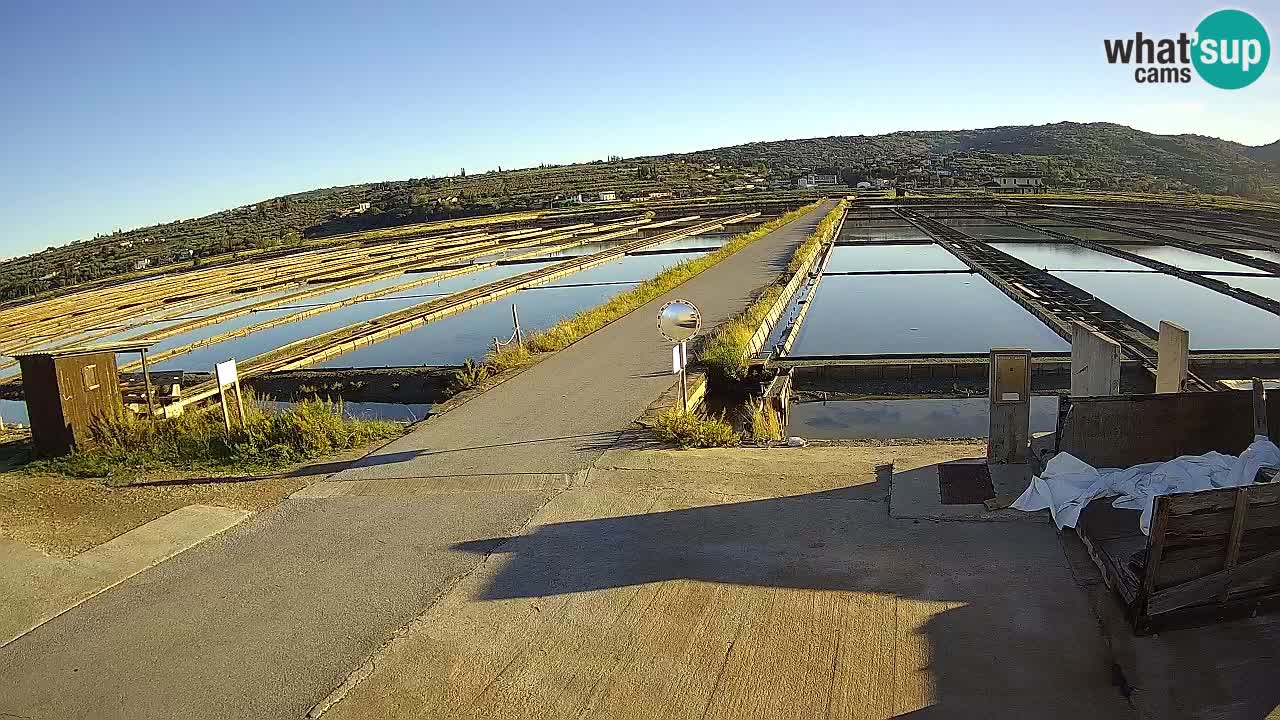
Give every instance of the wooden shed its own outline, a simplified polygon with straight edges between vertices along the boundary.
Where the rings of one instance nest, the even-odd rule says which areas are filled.
[[[155,343],[151,341],[133,341],[113,344],[60,348],[14,355],[21,366],[24,396],[27,405],[33,445],[38,453],[51,456],[64,455],[90,444],[89,429],[94,419],[124,411],[115,353],[132,352],[144,353]]]

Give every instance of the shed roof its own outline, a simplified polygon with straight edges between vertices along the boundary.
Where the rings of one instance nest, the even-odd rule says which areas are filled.
[[[74,355],[93,354],[111,352],[138,352],[150,349],[158,341],[150,340],[134,340],[112,343],[107,343],[95,345],[69,346],[13,354],[10,356],[16,358],[47,357],[61,357]]]

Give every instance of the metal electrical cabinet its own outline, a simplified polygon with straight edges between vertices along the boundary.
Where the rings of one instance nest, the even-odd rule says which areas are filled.
[[[993,348],[990,352],[989,398],[990,402],[990,427],[988,449],[988,463],[1002,463],[1015,464],[1028,462],[1030,455],[1029,445],[1030,437],[1029,425],[1031,393],[1031,350],[1023,348]]]

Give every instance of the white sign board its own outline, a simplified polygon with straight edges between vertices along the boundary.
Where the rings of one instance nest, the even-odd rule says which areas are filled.
[[[687,367],[687,358],[686,343],[682,342],[672,347],[672,370],[673,374],[678,374]]]
[[[238,377],[236,363],[234,359],[215,364],[215,373],[218,384],[221,389],[236,384]]]

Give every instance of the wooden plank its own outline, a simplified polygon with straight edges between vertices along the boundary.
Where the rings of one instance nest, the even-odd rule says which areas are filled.
[[[1239,559],[1241,542],[1245,527],[1245,523],[1249,501],[1249,487],[1244,487],[1236,490],[1236,500],[1223,569],[1227,572],[1227,576],[1222,585],[1222,589],[1219,595],[1219,601],[1224,603],[1227,599],[1230,583],[1230,570],[1236,566]],[[1255,402],[1258,397],[1257,389],[1259,385],[1255,385]]]
[[[1146,613],[1148,617],[1188,607],[1213,600],[1217,594],[1219,586],[1225,582],[1273,581],[1276,573],[1280,573],[1280,549],[1231,568],[1219,571],[1166,589],[1149,597],[1146,603]],[[1273,588],[1267,595],[1280,594],[1280,588]]]
[[[1254,436],[1268,436],[1268,424],[1265,387],[1263,381],[1258,378],[1252,378]]]
[[[1222,569],[1227,538],[1224,534],[1208,542],[1201,542],[1171,547],[1166,543],[1159,577],[1156,582],[1156,590],[1174,586],[1218,571]],[[1280,531],[1272,528],[1262,531],[1246,532],[1242,539],[1239,562],[1246,562],[1280,548]]]
[[[1226,549],[1232,545],[1234,533],[1240,532],[1236,547],[1236,562],[1248,561],[1280,548],[1280,486],[1254,485],[1248,491],[1247,512],[1238,506],[1239,491],[1234,488],[1171,495],[1161,499],[1172,509],[1165,535],[1161,564],[1153,589],[1161,590],[1179,585],[1223,569]]]
[[[1236,503],[1235,496],[1235,488],[1224,488],[1214,490],[1186,493],[1180,493],[1164,496],[1171,507],[1171,511],[1178,515],[1193,515],[1208,512],[1222,512],[1234,509]],[[1280,485],[1251,485],[1250,505],[1256,506],[1272,503],[1280,503]]]
[[[1091,398],[1073,398],[1060,428],[1059,448],[1097,467],[1128,467],[1145,462],[1162,461],[1185,454],[1200,454],[1211,451],[1239,455],[1253,438],[1251,417],[1252,395],[1249,391],[1224,391],[1209,393],[1149,394]],[[1125,437],[1125,443],[1116,443],[1116,437]]]
[[[1170,504],[1167,497],[1156,497],[1153,516],[1151,524],[1147,554],[1144,564],[1145,572],[1141,589],[1135,600],[1135,608],[1139,615],[1149,617],[1149,602],[1155,588],[1155,584],[1163,554],[1165,537],[1170,511]]]
[[[1190,543],[1220,538],[1224,540],[1231,530],[1231,514],[1223,510],[1210,513],[1200,513],[1180,516],[1176,525],[1171,531],[1178,539],[1180,543]],[[1250,501],[1250,509],[1245,526],[1246,530],[1265,530],[1280,527],[1280,503],[1275,501],[1259,503]],[[1250,486],[1256,489],[1263,489],[1256,486]]]
[[[1138,575],[1135,575],[1128,560],[1136,552],[1141,552],[1145,547],[1145,541],[1137,538],[1127,538],[1120,540],[1100,540],[1090,536],[1086,531],[1077,534],[1101,573],[1106,585],[1120,594],[1126,605],[1132,605],[1138,596],[1142,583]]]

